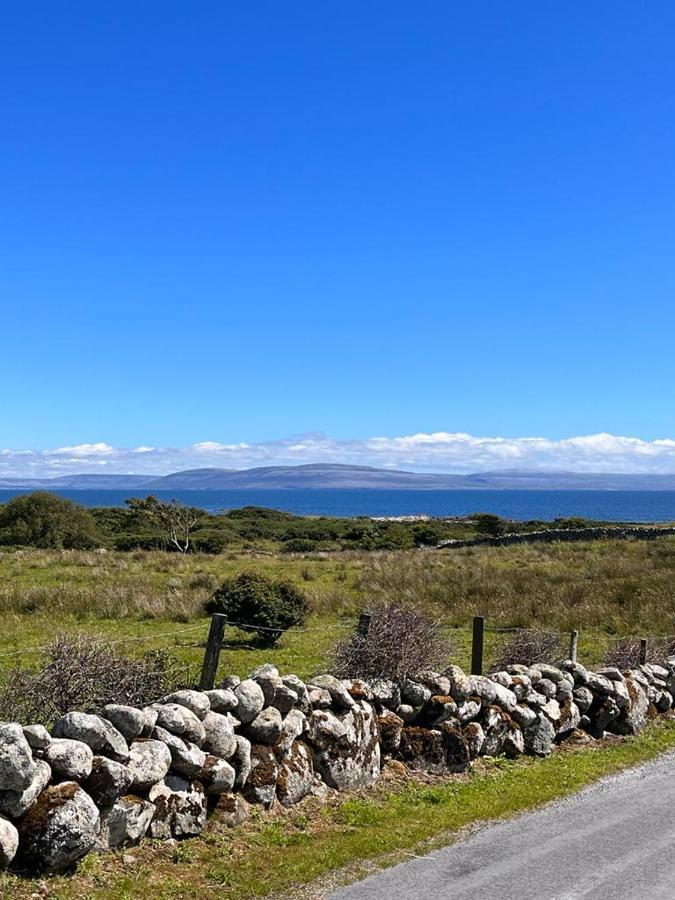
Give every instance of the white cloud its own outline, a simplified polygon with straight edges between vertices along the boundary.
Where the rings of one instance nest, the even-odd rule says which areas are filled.
[[[330,462],[424,471],[461,473],[503,469],[552,469],[583,472],[652,472],[675,473],[675,438],[664,438],[648,441],[636,437],[618,436],[603,433],[556,440],[536,436],[514,438],[475,436],[460,432],[434,432],[391,437],[377,436],[360,440],[335,440],[320,434],[311,433],[274,441],[226,443],[211,440],[198,442],[182,449],[141,445],[131,448],[117,448],[102,441],[44,450],[4,448],[0,452],[0,477],[41,477],[86,472],[162,474],[192,467],[244,468],[264,465]]]

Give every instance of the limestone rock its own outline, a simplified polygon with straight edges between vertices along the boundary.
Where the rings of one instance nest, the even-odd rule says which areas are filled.
[[[473,678],[466,675],[464,671],[458,666],[454,665],[450,665],[443,670],[442,675],[450,681],[449,693],[458,704],[462,702],[475,693],[474,688]]]
[[[340,708],[349,709],[354,706],[356,702],[351,696],[349,692],[341,681],[331,675],[320,675],[312,678],[308,684],[311,687],[318,687],[325,690],[330,694],[333,704]]]
[[[265,745],[259,745],[253,744],[251,748],[251,769],[244,788],[244,796],[249,802],[261,804],[266,808],[270,808],[274,802],[279,771],[279,765],[271,748]]]
[[[260,685],[255,681],[247,679],[233,689],[238,701],[237,710],[237,717],[243,724],[247,724],[252,721],[262,710],[265,703],[265,699],[263,691]]]
[[[202,745],[204,750],[223,759],[229,759],[235,751],[236,745],[233,726],[226,716],[210,711],[203,720],[203,725],[205,733],[205,738]]]
[[[637,734],[646,726],[649,703],[647,694],[632,676],[628,675],[625,686],[630,697],[629,703],[623,710],[620,715],[609,724],[609,730],[618,734]]]
[[[70,712],[60,718],[56,723],[53,730],[53,737],[69,739],[87,744],[93,752],[103,755],[122,763],[127,763],[129,756],[128,744],[122,734],[108,721],[98,716],[80,712]]]
[[[96,845],[99,850],[112,850],[119,847],[137,844],[145,835],[149,828],[155,812],[155,805],[135,795],[124,795],[101,812],[101,826]]]
[[[277,686],[274,697],[273,706],[284,716],[295,707],[299,700],[299,696],[297,692],[283,683]]]
[[[294,741],[302,735],[306,726],[306,716],[298,709],[292,709],[283,720],[280,734],[274,745],[274,749],[278,759],[281,760],[289,753],[293,745]]]
[[[307,745],[300,741],[295,741],[290,751],[281,764],[277,778],[277,796],[282,805],[288,807],[297,803],[311,793],[314,780],[314,773],[312,755]]]
[[[107,704],[102,711],[103,718],[107,719],[124,737],[129,742],[142,735],[146,722],[146,716],[145,711],[131,706],[119,704]]]
[[[388,756],[393,755],[398,751],[401,740],[401,735],[404,724],[403,720],[392,711],[386,708],[377,718],[380,735],[381,752]]]
[[[166,837],[168,830],[168,836],[179,839],[195,836],[201,833],[206,822],[207,812],[207,802],[203,787],[199,782],[185,779],[179,776],[169,775],[162,782],[158,783],[149,791],[148,798],[155,806],[155,813],[150,829],[152,837]]]
[[[193,743],[201,747],[205,740],[205,727],[200,719],[187,707],[174,703],[153,704],[153,708],[157,713],[157,719],[156,724],[167,731]]]
[[[188,709],[202,721],[211,708],[209,696],[204,692],[187,689],[175,691],[162,699],[162,703],[177,704],[182,706]]]
[[[0,868],[6,868],[12,861],[17,853],[19,842],[19,835],[15,826],[6,819],[0,817]]]
[[[87,854],[93,847],[96,841],[100,824],[99,810],[86,792],[73,782],[65,782],[58,785],[47,787],[28,811],[17,823],[22,857],[35,866],[53,871],[62,871]]]
[[[419,707],[426,703],[431,697],[431,690],[425,685],[411,679],[405,679],[400,686],[402,702],[408,704],[413,707]]]
[[[251,743],[243,736],[239,735],[235,735],[235,750],[229,761],[234,768],[236,773],[234,789],[238,791],[242,790],[249,776],[251,769]]]
[[[338,790],[345,790],[365,786],[373,782],[379,775],[381,758],[377,720],[372,706],[365,701],[353,701],[353,707],[339,718],[340,724],[344,730],[342,738],[335,744],[327,745],[318,749],[314,760],[315,768],[327,785]]]
[[[233,789],[236,775],[235,770],[232,765],[228,762],[212,755],[206,757],[205,763],[199,775],[199,780],[203,782],[207,794],[212,795],[218,795],[229,792]]]
[[[261,711],[251,723],[247,726],[247,734],[253,743],[272,745],[276,742],[280,735],[282,730],[282,716],[278,709],[272,706],[269,706]]]
[[[15,819],[25,814],[41,792],[46,788],[51,779],[51,767],[45,762],[39,759],[35,764],[35,771],[30,785],[23,791],[0,791],[0,813]]]
[[[388,679],[378,679],[371,682],[371,690],[373,694],[374,701],[389,709],[395,710],[401,703],[400,689],[394,682]]]
[[[467,746],[470,760],[476,759],[481,753],[485,738],[485,734],[483,729],[479,722],[474,721],[466,725],[463,729],[464,736]]]
[[[23,791],[29,787],[35,774],[35,767],[30,746],[20,725],[12,723],[0,723],[0,790]]]
[[[228,688],[218,688],[204,692],[209,699],[211,711],[222,714],[235,710],[238,705],[238,700],[236,695],[232,689]]]
[[[553,741],[555,737],[555,730],[553,725],[549,718],[543,713],[539,712],[535,721],[530,725],[523,729],[524,745],[526,750],[534,755],[543,757],[550,754]]]
[[[82,786],[87,793],[91,796],[99,807],[105,807],[112,806],[119,798],[128,793],[133,782],[133,775],[128,766],[102,756],[94,756],[90,775],[83,781]]]
[[[148,790],[164,778],[170,768],[172,762],[170,751],[166,744],[158,740],[146,739],[137,739],[131,746],[128,766],[133,778],[132,787],[133,791],[141,791]]]
[[[461,772],[468,768],[470,761],[470,755],[468,743],[461,729],[450,726],[448,723],[444,723],[441,730],[447,769],[451,772]]]
[[[193,778],[200,772],[206,760],[207,754],[196,745],[185,741],[160,727],[156,726],[153,732],[152,738],[163,742],[168,748],[171,755],[171,767],[173,771],[188,778]]]
[[[431,774],[443,774],[447,772],[446,754],[442,732],[437,729],[430,729],[412,726],[402,728],[398,756],[410,770],[427,772]]]
[[[55,775],[66,780],[81,781],[87,778],[91,773],[94,754],[88,745],[78,740],[54,738],[45,751],[44,756]]]
[[[51,736],[44,726],[36,724],[23,727],[24,737],[33,751],[43,751],[48,747],[51,741]]]
[[[250,810],[249,805],[239,793],[226,793],[219,796],[215,808],[219,821],[221,821],[229,827],[235,827],[246,821],[250,816]]]

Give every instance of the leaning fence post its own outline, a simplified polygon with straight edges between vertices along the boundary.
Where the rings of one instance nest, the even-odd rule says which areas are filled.
[[[221,646],[223,641],[226,619],[225,615],[216,613],[212,616],[210,628],[205,651],[200,681],[200,688],[202,691],[213,689],[217,673]]]
[[[644,664],[647,662],[648,642],[649,641],[645,638],[640,639],[640,643],[639,660],[640,664]]]
[[[361,638],[365,638],[368,636],[370,625],[371,619],[371,615],[367,614],[360,614],[357,629],[358,634]]]
[[[477,616],[473,617],[472,646],[471,673],[475,675],[483,675],[484,638],[484,624],[485,620],[483,616]]]
[[[572,630],[570,633],[569,658],[572,662],[577,662],[577,656],[578,640],[579,634],[578,630]]]

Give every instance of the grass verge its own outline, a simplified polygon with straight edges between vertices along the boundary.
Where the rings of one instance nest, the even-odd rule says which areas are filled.
[[[384,779],[372,790],[322,804],[312,800],[280,817],[256,811],[249,822],[230,830],[214,816],[201,838],[172,846],[150,842],[132,850],[87,858],[73,875],[27,880],[12,874],[0,874],[0,896],[26,900],[33,897],[123,900],[144,896],[158,900],[185,900],[204,897],[251,898],[287,893],[299,896],[305,887],[337,870],[339,878],[331,880],[331,887],[341,880],[346,869],[353,876],[359,873],[359,863],[385,865],[399,860],[397,854],[425,843],[447,844],[466,825],[510,816],[565,796],[609,774],[650,760],[675,747],[675,717],[650,724],[641,736],[599,745],[563,750],[546,759],[485,760],[469,774],[444,780]],[[324,896],[321,887],[311,895]]]

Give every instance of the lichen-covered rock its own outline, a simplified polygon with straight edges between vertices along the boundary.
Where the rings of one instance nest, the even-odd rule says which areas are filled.
[[[509,726],[512,721],[507,713],[499,706],[491,705],[484,708],[482,715],[482,724],[485,734],[485,738],[482,749],[482,755],[489,756],[500,756],[504,751],[504,746],[507,735],[509,731]]]
[[[10,865],[17,853],[19,842],[19,835],[15,826],[6,819],[0,817],[0,868],[5,868]]]
[[[280,766],[277,778],[277,796],[282,805],[288,807],[299,802],[311,793],[314,780],[314,771],[311,753],[307,745],[300,741],[295,741],[290,751],[286,756]]]
[[[284,716],[295,707],[299,700],[299,696],[297,692],[281,682],[276,689],[273,702],[273,706]]]
[[[354,706],[339,719],[345,733],[339,742],[318,749],[315,758],[315,769],[329,786],[339,790],[344,790],[365,786],[373,782],[379,775],[381,758],[377,720],[372,706],[365,701],[354,702]]]
[[[93,752],[103,755],[122,763],[127,763],[129,756],[128,744],[122,734],[107,720],[95,715],[79,712],[70,712],[61,717],[56,723],[53,729],[53,737],[69,739],[87,744]]]
[[[299,709],[293,709],[287,714],[283,720],[280,734],[274,744],[274,751],[280,761],[290,752],[295,740],[303,734],[306,724],[306,717]]]
[[[637,681],[629,674],[626,680],[625,687],[629,696],[629,703],[624,707],[619,716],[612,720],[607,728],[614,733],[623,735],[632,734],[637,734],[646,726],[649,703],[647,694]]]
[[[276,667],[271,664],[264,664],[259,667],[250,675],[250,679],[258,683],[263,692],[265,706],[271,706],[274,702],[276,693],[279,687],[283,684]]]
[[[229,792],[233,789],[235,781],[236,773],[232,765],[228,762],[212,755],[208,755],[206,759],[203,767],[199,774],[199,779],[204,785],[207,794],[212,795],[217,795]]]
[[[451,726],[447,723],[443,723],[441,729],[447,769],[451,772],[461,772],[467,769],[470,763],[470,758],[469,747],[465,737],[461,729]]]
[[[473,676],[473,692],[476,697],[480,699],[483,705],[489,705],[495,702],[497,695],[497,684],[484,676]],[[516,702],[514,694],[514,706]]]
[[[209,699],[211,711],[222,714],[235,710],[238,705],[238,700],[236,695],[232,689],[228,688],[218,688],[204,692]]]
[[[215,808],[219,821],[230,827],[235,827],[246,821],[250,816],[250,809],[249,805],[239,793],[224,793],[218,797]]]
[[[441,724],[450,720],[457,723],[460,721],[457,719],[458,709],[456,702],[449,696],[445,695],[434,695],[429,699],[424,708],[419,720],[419,724],[434,728],[440,727]]]
[[[142,732],[140,736],[144,738],[150,737],[157,723],[158,717],[157,710],[150,707],[145,707],[142,711],[144,719],[144,723]]]
[[[135,795],[124,795],[118,799],[110,806],[103,809],[101,813],[101,827],[96,843],[97,849],[107,851],[121,847],[137,844],[147,833],[155,813],[155,808],[154,804]]]
[[[536,720],[537,714],[534,710],[525,704],[521,704],[519,703],[510,713],[512,719],[522,728],[524,728],[530,725]]]
[[[399,749],[401,738],[401,734],[404,724],[402,719],[389,709],[384,709],[377,719],[380,735],[380,744],[382,754],[389,756],[394,755]]]
[[[457,703],[461,703],[473,694],[476,693],[474,689],[474,678],[466,675],[464,671],[458,666],[454,665],[450,665],[443,670],[442,675],[448,678],[450,684],[449,689],[449,693]]]
[[[443,774],[447,772],[446,754],[442,732],[437,729],[430,729],[412,726],[402,728],[398,757],[410,770],[428,772],[432,774]]]
[[[611,695],[613,692],[613,684],[608,678],[593,672],[587,671],[586,676],[586,686],[596,695],[602,695],[600,696]]]
[[[594,696],[591,690],[587,687],[581,685],[573,690],[573,699],[582,714],[586,713],[593,703]]]
[[[575,686],[584,686],[587,682],[587,669],[581,664],[575,661],[567,660],[561,664],[560,668],[572,675]]]
[[[432,691],[426,685],[411,679],[405,679],[400,686],[401,696],[402,702],[408,704],[413,707],[420,707],[430,700]]]
[[[536,663],[530,667],[532,670],[537,671],[541,674],[542,678],[546,679],[552,682],[556,685],[562,681],[564,676],[563,671],[559,668],[552,665],[541,663]]]
[[[92,769],[89,777],[82,782],[82,787],[94,800],[99,807],[106,807],[111,806],[121,797],[129,792],[133,782],[133,776],[128,766],[102,756],[94,756],[92,764]]]
[[[557,726],[561,718],[561,712],[560,705],[556,699],[550,699],[541,707],[541,711],[553,722],[554,726]]]
[[[211,709],[209,696],[204,692],[187,689],[175,691],[162,699],[162,703],[177,704],[188,709],[198,717],[201,721]]]
[[[133,792],[148,790],[163,779],[168,772],[172,762],[170,750],[162,741],[149,739],[137,739],[131,746],[128,767],[132,775],[132,788]]]
[[[102,713],[103,718],[109,721],[124,737],[129,742],[142,735],[146,722],[146,715],[145,711],[131,706],[119,704],[108,704],[103,708]]]
[[[543,757],[550,754],[553,741],[555,737],[555,730],[553,725],[549,718],[543,713],[539,712],[535,721],[527,727],[523,729],[524,745],[527,751],[537,756]]]
[[[88,745],[78,740],[62,738],[54,738],[44,753],[44,757],[50,766],[55,776],[71,781],[84,781],[91,773],[94,753]]]
[[[12,723],[0,723],[0,790],[23,791],[29,787],[35,774],[35,766],[30,746],[20,725]]]
[[[296,707],[306,714],[311,710],[309,699],[309,692],[307,686],[298,676],[292,674],[290,675],[282,676],[282,682],[285,687],[297,694],[298,699],[296,702]]]
[[[198,781],[190,781],[179,776],[169,775],[163,781],[154,786],[149,792],[148,797],[155,807],[155,812],[150,828],[151,836],[164,838],[171,837],[179,839],[195,836],[201,833],[206,822],[207,812],[207,802],[203,786]]]
[[[269,706],[263,709],[247,727],[247,735],[253,743],[273,745],[277,740],[281,734],[283,721],[280,711],[273,706]]]
[[[514,759],[523,754],[525,749],[524,744],[524,736],[520,727],[514,722],[509,721],[503,741],[503,752],[507,758]]]
[[[153,704],[153,708],[157,713],[156,724],[167,731],[201,747],[205,740],[205,727],[200,719],[188,708],[176,703]]]
[[[309,688],[317,687],[327,691],[330,695],[333,704],[339,708],[348,709],[352,708],[356,703],[342,682],[338,679],[331,675],[320,675],[312,678],[308,683]]]
[[[206,752],[223,759],[229,759],[235,751],[236,743],[233,725],[226,716],[210,711],[203,720],[205,736],[202,746]]]
[[[238,701],[237,710],[237,717],[243,724],[247,724],[252,721],[262,710],[265,704],[265,699],[263,691],[260,685],[255,680],[247,679],[233,689]]]
[[[193,778],[200,772],[206,760],[207,754],[196,745],[185,741],[181,738],[168,732],[159,726],[155,726],[152,737],[166,744],[171,754],[171,767],[174,772],[188,778]]]
[[[485,734],[483,729],[479,722],[474,721],[466,725],[463,729],[464,736],[467,746],[470,760],[476,759],[481,753],[485,738]]]
[[[249,740],[241,735],[235,735],[235,750],[229,761],[235,770],[236,775],[234,786],[234,790],[241,791],[247,781],[251,768],[251,744]]]
[[[416,718],[417,714],[416,709],[408,704],[400,704],[395,711],[397,716],[406,724],[412,724]]]
[[[401,701],[400,689],[394,682],[388,679],[375,679],[370,685],[374,700],[382,706],[392,710],[395,710],[400,705]]]
[[[321,709],[315,709],[308,718],[307,723],[308,739],[313,746],[322,749],[335,745],[347,745],[347,726],[333,711]]]
[[[458,704],[456,716],[462,726],[475,719],[480,715],[481,709],[481,704],[478,699],[470,697]]]
[[[578,729],[581,719],[581,713],[576,703],[570,699],[566,699],[560,705],[560,718],[557,724],[557,736],[558,740],[565,738]]]
[[[45,788],[28,811],[16,824],[18,832],[22,858],[29,864],[53,871],[62,871],[87,854],[95,845],[100,825],[100,814],[94,802],[85,791],[72,781]]]
[[[253,744],[251,748],[251,766],[249,775],[244,788],[244,796],[250,803],[262,804],[265,808],[269,808],[273,805],[276,794],[276,788],[279,771],[279,765],[274,753],[268,745],[259,745]]]
[[[44,726],[37,724],[23,727],[23,732],[27,742],[33,751],[43,751],[48,747],[51,742],[51,736]]]
[[[588,715],[589,721],[588,730],[591,735],[596,738],[602,738],[605,732],[620,714],[620,711],[614,699],[610,696],[601,697],[593,705]]]
[[[25,814],[32,804],[49,783],[51,779],[51,768],[44,760],[37,760],[35,766],[33,778],[29,786],[23,791],[0,791],[0,813],[15,819]]]

